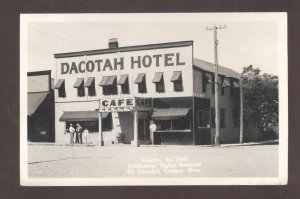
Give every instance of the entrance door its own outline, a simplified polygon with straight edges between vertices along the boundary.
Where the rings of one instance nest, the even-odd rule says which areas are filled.
[[[150,129],[149,131],[150,120],[148,119],[138,119],[138,134],[139,140],[150,140]]]

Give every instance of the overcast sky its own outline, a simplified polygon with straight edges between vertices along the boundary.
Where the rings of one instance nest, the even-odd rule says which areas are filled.
[[[194,19],[190,21],[188,19],[180,20],[165,20],[161,21],[159,16],[151,20],[129,20],[125,21],[114,19],[113,21],[105,20],[105,16],[101,15],[95,15],[94,18],[99,17],[99,21],[80,20],[53,22],[33,22],[27,23],[27,55],[28,61],[27,65],[28,71],[49,70],[54,70],[54,53],[70,52],[88,50],[108,48],[108,42],[109,38],[117,38],[119,42],[119,46],[129,46],[190,40],[194,40],[194,57],[214,63],[214,54],[213,31],[205,29],[214,25],[221,25],[226,24],[227,28],[218,31],[218,37],[219,41],[218,52],[219,65],[241,72],[242,68],[251,64],[259,68],[264,72],[278,75],[278,23],[274,20],[262,20],[258,17],[253,17],[253,20],[239,21],[237,20],[244,15],[234,15],[235,20],[226,20],[226,17],[215,17],[213,21],[199,15],[199,21]]]

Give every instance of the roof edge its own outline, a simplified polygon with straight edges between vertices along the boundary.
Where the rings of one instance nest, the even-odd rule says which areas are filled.
[[[188,46],[193,45],[193,40],[188,40],[186,41],[170,42],[166,43],[148,44],[144,45],[126,46],[117,48],[109,49],[111,48],[104,49],[92,50],[84,51],[72,52],[64,53],[60,53],[54,54],[54,58],[55,58],[75,57],[89,55],[104,54],[120,52],[136,51],[143,50],[147,50],[163,48],[170,48]]]

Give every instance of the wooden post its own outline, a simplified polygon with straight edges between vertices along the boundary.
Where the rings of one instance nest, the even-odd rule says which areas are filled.
[[[131,143],[131,145],[137,147],[139,146],[138,137],[138,111],[136,110],[134,110],[134,122],[133,120],[134,124],[134,139]]]
[[[99,136],[100,146],[104,146],[103,134],[102,127],[102,114],[100,111],[98,116],[99,120],[98,124],[99,132]]]
[[[243,142],[243,84],[242,82],[243,80],[241,76],[240,81],[240,144],[244,143]]]

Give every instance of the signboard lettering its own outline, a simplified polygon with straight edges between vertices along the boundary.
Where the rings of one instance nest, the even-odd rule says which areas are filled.
[[[124,70],[125,61],[126,61],[124,57],[118,57],[120,58],[102,59],[92,60],[76,62],[65,62],[61,63],[61,74],[73,74],[89,72],[95,72],[119,70]],[[182,66],[186,64],[186,62],[182,60],[180,53],[167,53],[165,54],[146,55],[142,56],[132,56],[129,58],[127,58],[130,64],[131,69],[136,69],[152,67],[158,67],[163,66],[167,67],[172,66]]]

